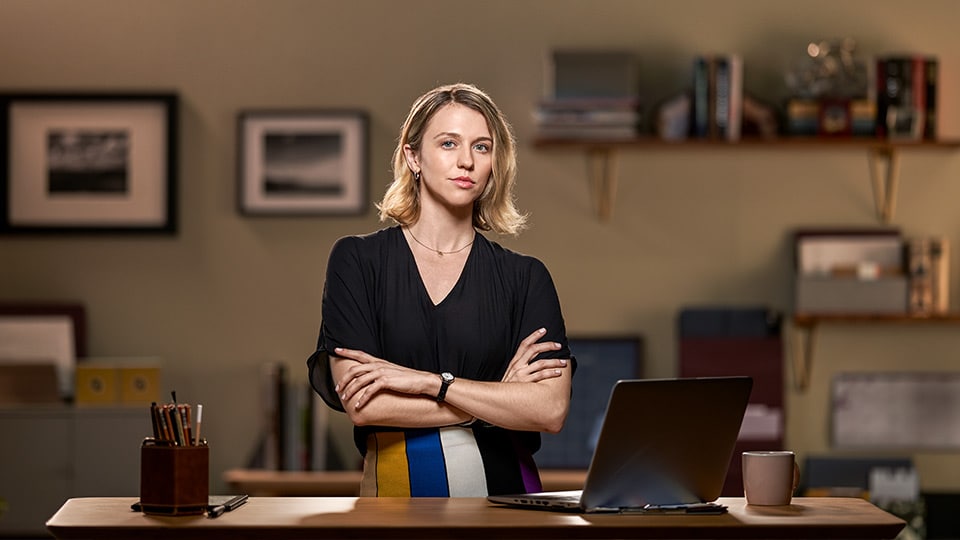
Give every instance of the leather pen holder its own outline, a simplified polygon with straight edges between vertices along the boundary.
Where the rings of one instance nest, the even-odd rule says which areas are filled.
[[[140,502],[142,511],[147,514],[176,515],[194,515],[203,514],[208,504],[209,486],[209,447],[205,444],[194,446],[177,446],[160,443],[148,438],[141,445]]]

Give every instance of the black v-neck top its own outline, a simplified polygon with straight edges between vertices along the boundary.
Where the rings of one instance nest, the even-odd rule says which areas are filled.
[[[500,381],[521,340],[540,327],[548,329],[544,340],[562,343],[561,349],[541,354],[540,358],[571,358],[558,296],[549,272],[539,260],[506,249],[478,233],[458,281],[443,300],[434,305],[428,294],[409,246],[399,226],[394,226],[363,236],[348,236],[337,241],[331,250],[322,300],[322,320],[316,352],[308,359],[311,384],[330,407],[343,411],[342,405],[335,391],[326,352],[338,347],[357,349],[398,364],[436,373],[448,371],[461,378],[484,381]],[[354,436],[362,455],[367,433],[385,428],[358,428]],[[522,437],[531,453],[539,449],[539,434]]]

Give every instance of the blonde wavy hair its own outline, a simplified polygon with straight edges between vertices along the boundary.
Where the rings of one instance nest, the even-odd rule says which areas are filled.
[[[473,226],[480,230],[512,235],[518,235],[526,226],[527,216],[519,212],[515,205],[516,163],[516,144],[512,129],[505,117],[489,96],[474,85],[459,83],[437,87],[420,96],[413,104],[401,128],[398,142],[393,157],[393,181],[388,187],[381,202],[377,204],[381,221],[391,219],[402,225],[413,225],[420,217],[419,183],[405,160],[404,146],[408,144],[416,152],[420,152],[426,127],[437,111],[449,104],[457,103],[481,113],[485,118],[493,139],[492,172],[484,191],[474,204],[473,215]]]

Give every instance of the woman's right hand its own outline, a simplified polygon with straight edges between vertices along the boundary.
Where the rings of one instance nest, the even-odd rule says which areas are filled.
[[[541,352],[560,349],[561,345],[555,342],[538,342],[547,332],[542,328],[535,331],[523,340],[522,340],[503,377],[501,382],[535,382],[547,379],[559,377],[568,364],[568,359],[542,359],[531,362]]]

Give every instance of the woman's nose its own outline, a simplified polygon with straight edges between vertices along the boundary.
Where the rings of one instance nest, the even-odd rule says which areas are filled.
[[[459,153],[458,160],[458,166],[463,169],[470,170],[473,168],[473,159],[472,150],[469,148],[465,148]]]

